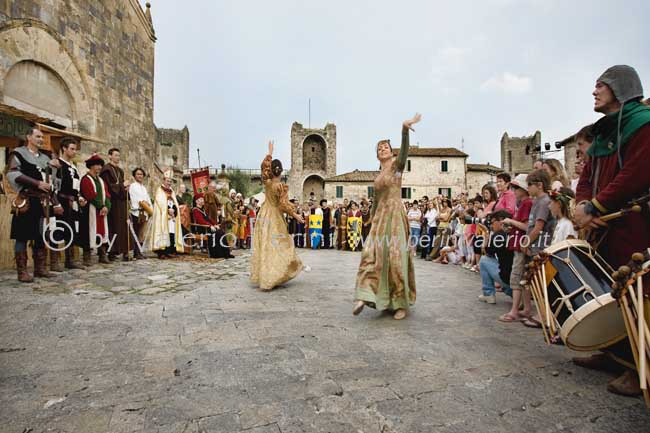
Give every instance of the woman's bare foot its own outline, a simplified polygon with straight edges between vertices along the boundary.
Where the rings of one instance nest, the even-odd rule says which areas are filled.
[[[363,309],[365,305],[366,304],[362,301],[357,301],[354,306],[352,311],[355,316],[359,314]]]
[[[401,320],[405,318],[407,314],[405,309],[401,309],[401,308],[397,310],[396,311],[393,317],[396,320]]]

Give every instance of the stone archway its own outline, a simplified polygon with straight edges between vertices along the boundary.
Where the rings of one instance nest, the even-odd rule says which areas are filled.
[[[320,201],[324,196],[324,180],[321,176],[313,174],[309,176],[305,179],[303,183],[302,194],[302,201],[305,202],[313,197],[316,201]]]
[[[51,119],[58,124],[71,129],[74,117],[72,98],[68,87],[58,75],[48,67],[39,63],[30,60],[26,60],[17,63],[11,67],[4,79],[3,103],[45,118]]]
[[[85,72],[79,67],[79,63],[62,42],[56,32],[43,23],[31,20],[12,20],[0,27],[0,56],[3,60],[0,64],[0,102],[31,112],[41,112],[44,116],[73,130],[91,135],[96,134],[96,117],[92,102],[88,96],[92,94]],[[22,76],[38,82],[41,90],[45,89],[46,95],[35,95],[28,92],[17,83]],[[60,97],[65,101],[53,102]]]
[[[327,144],[324,138],[317,134],[311,134],[304,139],[302,146],[302,154],[303,171],[318,171],[327,172]]]

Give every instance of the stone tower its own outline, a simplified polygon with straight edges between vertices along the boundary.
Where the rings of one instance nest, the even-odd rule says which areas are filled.
[[[506,131],[501,138],[501,166],[504,171],[514,175],[522,173],[530,173],[533,169],[533,165],[535,161],[539,156],[539,152],[535,150],[537,146],[541,146],[541,131],[536,131],[533,135],[525,137],[509,137]]]
[[[291,167],[288,178],[289,192],[289,198],[296,198],[302,202],[312,197],[317,200],[324,198],[324,179],[336,176],[336,125],[329,123],[322,129],[314,129],[304,128],[302,124],[294,122],[291,129]]]

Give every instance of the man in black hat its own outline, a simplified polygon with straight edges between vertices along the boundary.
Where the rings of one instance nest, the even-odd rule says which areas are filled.
[[[578,181],[576,198],[579,203],[575,212],[575,219],[580,226],[589,230],[608,229],[597,250],[614,269],[628,263],[633,253],[645,251],[650,246],[650,209],[645,205],[640,213],[631,212],[623,217],[604,223],[599,217],[604,214],[615,212],[632,200],[650,192],[650,171],[647,167],[647,162],[650,158],[650,108],[641,104],[643,90],[638,74],[631,66],[618,65],[608,68],[597,80],[593,95],[595,99],[594,110],[605,115],[593,125],[594,141],[587,151],[588,159]],[[608,384],[608,391],[624,395],[637,395],[641,393],[628,341],[624,341],[607,349],[607,353],[600,354],[587,358],[574,358],[575,364],[594,369],[611,369],[613,359],[628,368],[623,375]],[[646,290],[650,289],[650,284],[645,284]]]
[[[80,187],[81,196],[87,201],[87,205],[82,209],[80,220],[80,240],[83,250],[83,266],[92,266],[91,249],[97,249],[100,263],[110,263],[107,257],[108,246],[110,241],[109,232],[108,214],[111,208],[110,194],[107,183],[99,176],[105,161],[98,155],[93,153],[85,162],[88,172],[82,177]]]

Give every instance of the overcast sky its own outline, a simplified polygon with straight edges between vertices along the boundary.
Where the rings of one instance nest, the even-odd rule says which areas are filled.
[[[337,172],[377,168],[373,149],[378,139],[387,138],[399,143],[400,123],[418,110],[424,117],[412,135],[412,143],[425,147],[460,147],[462,136],[470,162],[500,164],[500,139],[505,130],[512,136],[530,135],[540,129],[543,143],[561,140],[599,117],[592,110],[594,81],[609,65],[626,64],[636,67],[647,90],[650,86],[650,61],[649,34],[650,0],[601,1],[517,0],[446,1],[342,0],[315,1],[295,0],[194,0],[181,4],[174,0],[151,0],[156,35],[155,122],[159,127],[190,128],[190,165],[197,165],[196,148],[200,148],[203,165],[234,165],[244,168],[258,168],[269,139],[276,139],[276,156],[290,166],[290,128],[294,120],[308,125],[308,101],[311,97],[311,127],[322,127],[330,121],[337,125]]]

